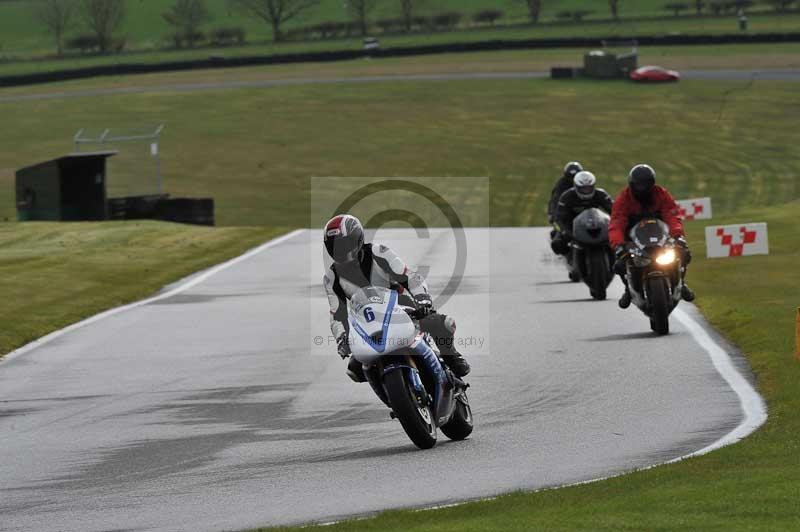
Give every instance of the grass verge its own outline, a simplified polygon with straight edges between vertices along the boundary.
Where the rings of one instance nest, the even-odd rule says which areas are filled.
[[[79,127],[97,130],[150,123],[167,123],[161,150],[166,191],[178,195],[215,197],[219,225],[308,226],[309,176],[476,176],[492,178],[491,219],[496,226],[545,224],[544,206],[554,180],[567,160],[578,158],[597,175],[601,185],[616,194],[633,164],[648,160],[678,197],[714,196],[715,212],[726,214],[750,205],[768,205],[800,196],[800,155],[795,148],[800,142],[800,97],[796,84],[781,82],[683,82],[674,85],[646,86],[622,82],[526,80],[394,82],[364,84],[300,86],[187,93],[166,91],[155,93],[2,103],[0,113],[13,128],[0,129],[0,144],[15,148],[0,153],[0,218],[15,218],[14,169],[72,150],[71,139]],[[143,183],[143,159],[127,159],[124,153],[110,160],[110,195],[148,192]]]
[[[770,417],[764,427],[740,443],[703,456],[593,484],[531,493],[520,493],[446,509],[421,512],[388,511],[375,518],[322,527],[325,531],[475,531],[582,530],[605,531],[636,530],[772,531],[800,529],[800,514],[797,502],[800,497],[800,418],[796,415],[800,406],[797,383],[800,379],[800,363],[793,358],[794,311],[800,302],[800,287],[797,282],[797,264],[800,259],[795,226],[800,203],[795,202],[767,209],[749,210],[713,222],[765,221],[769,223],[771,255],[730,259],[705,259],[699,256],[691,270],[691,280],[699,295],[698,304],[710,322],[745,352],[758,379],[759,390],[767,399]],[[693,222],[688,232],[700,255],[703,226]]]
[[[104,310],[140,299],[153,293],[166,284],[235,256],[283,232],[279,229],[242,227],[217,229],[158,222],[141,222],[0,224],[0,291],[3,295],[0,305],[0,356],[41,336]]]

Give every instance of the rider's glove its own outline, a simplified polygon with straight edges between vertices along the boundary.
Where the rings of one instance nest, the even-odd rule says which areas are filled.
[[[430,315],[434,312],[432,297],[428,294],[422,293],[414,296],[415,301],[417,305],[417,310],[419,314],[423,317]]]
[[[351,350],[348,339],[348,334],[344,332],[337,340],[337,351],[339,355],[343,360],[350,356]]]

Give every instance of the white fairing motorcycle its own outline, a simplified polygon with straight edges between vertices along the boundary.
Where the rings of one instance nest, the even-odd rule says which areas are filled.
[[[350,300],[349,315],[351,354],[363,367],[365,376],[376,394],[391,410],[391,417],[399,420],[405,431],[414,444],[423,449],[432,448],[437,442],[437,428],[452,440],[463,440],[473,431],[471,408],[466,394],[467,385],[442,364],[434,341],[426,334],[420,332],[416,319],[420,318],[417,307],[398,303],[398,292],[384,288],[371,286],[359,290]]]

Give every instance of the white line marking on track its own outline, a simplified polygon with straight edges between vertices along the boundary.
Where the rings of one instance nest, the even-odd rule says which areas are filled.
[[[767,420],[767,411],[765,403],[762,397],[734,366],[730,356],[718,343],[713,340],[704,327],[683,310],[678,307],[673,314],[689,332],[697,343],[707,352],[716,370],[734,391],[739,399],[744,418],[736,428],[715,442],[699,450],[689,454],[672,460],[668,463],[684,459],[689,457],[702,455],[722,447],[739,441],[753,432]]]
[[[206,280],[214,275],[231,267],[304,232],[306,230],[300,229],[268,241],[261,245],[248,251],[241,255],[192,276],[186,278],[185,282],[178,282],[178,286],[167,291],[148,298],[125,305],[107,310],[61,329],[48,334],[13,351],[0,359],[1,364],[31,351],[45,344],[70,332],[103,319],[137,307],[168,298],[189,289]]]

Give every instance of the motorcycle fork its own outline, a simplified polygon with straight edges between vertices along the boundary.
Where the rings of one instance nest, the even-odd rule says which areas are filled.
[[[653,308],[650,302],[649,285],[648,281],[652,279],[663,278],[667,281],[667,286],[671,298],[673,287],[673,283],[671,278],[671,274],[658,270],[654,270],[645,273],[642,283],[643,283],[643,292],[646,296],[647,308],[649,312]]]
[[[431,402],[430,397],[422,381],[417,364],[413,356],[406,355],[407,373],[408,378],[414,390],[417,397],[423,405],[428,406]]]
[[[373,391],[379,398],[382,402],[391,408],[385,391],[382,384],[382,377],[384,374],[384,365],[380,362],[365,370],[365,376]]]

